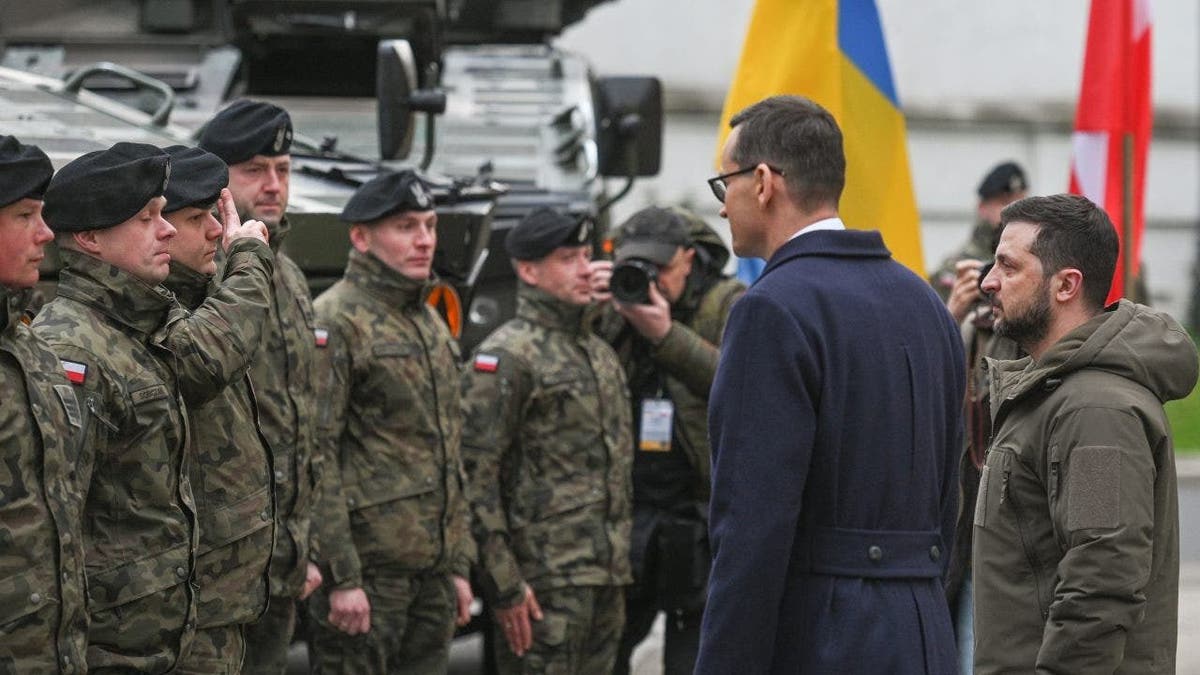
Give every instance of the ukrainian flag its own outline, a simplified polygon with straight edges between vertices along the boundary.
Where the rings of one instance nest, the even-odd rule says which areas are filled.
[[[905,123],[892,73],[875,0],[758,0],[750,23],[737,72],[724,104],[717,157],[728,133],[728,122],[734,113],[766,97],[779,94],[797,94],[812,99],[834,114],[843,132],[848,175],[839,210],[848,227],[879,230],[896,259],[924,277],[918,214],[910,176]]]

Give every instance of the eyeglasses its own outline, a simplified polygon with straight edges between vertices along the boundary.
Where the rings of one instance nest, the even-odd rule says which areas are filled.
[[[757,168],[758,163],[749,167],[716,176],[707,180],[711,190],[718,201],[724,204],[727,190],[727,179],[733,177],[753,172]],[[786,175],[783,171],[770,165],[765,165],[770,171],[782,176]]]

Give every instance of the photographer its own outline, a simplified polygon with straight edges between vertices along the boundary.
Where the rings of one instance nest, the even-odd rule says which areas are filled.
[[[663,673],[692,673],[695,662],[710,559],[707,538],[707,516],[710,482],[710,449],[707,437],[707,401],[716,366],[720,339],[732,304],[746,289],[741,282],[722,274],[730,254],[719,236],[700,218],[682,210],[650,207],[635,213],[615,234],[615,262],[593,262],[593,299],[606,303],[593,324],[597,333],[611,344],[621,360],[629,382],[636,439],[633,475],[634,513],[631,560],[635,582],[626,595],[626,624],[614,673],[629,673],[632,649],[647,635],[659,610],[667,612]]]

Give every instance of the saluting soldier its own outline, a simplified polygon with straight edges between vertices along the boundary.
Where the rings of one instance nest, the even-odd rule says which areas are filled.
[[[329,333],[321,384],[320,439],[326,453],[317,547],[328,564],[329,591],[317,592],[308,602],[315,625],[311,649],[315,673],[429,674],[446,672],[454,627],[468,622],[472,593],[467,579],[474,554],[460,455],[462,421],[459,349],[443,319],[424,301],[433,287],[432,263],[437,239],[437,218],[432,197],[416,173],[409,171],[385,173],[363,185],[349,201],[340,217],[350,224],[351,249],[344,277],[315,301],[319,325]]]
[[[54,238],[42,217],[42,197],[54,171],[50,160],[39,148],[20,144],[13,136],[0,136],[0,275],[0,406],[0,537],[4,550],[0,562],[0,673],[74,673],[84,671],[87,629],[81,523],[83,493],[75,469],[78,460],[81,411],[74,392],[55,354],[30,330],[23,314],[37,279],[44,246]]]
[[[275,259],[269,315],[263,328],[262,347],[248,372],[257,400],[259,428],[271,451],[276,493],[276,537],[270,572],[270,597],[267,612],[246,630],[248,650],[244,667],[247,672],[283,675],[287,667],[287,651],[296,621],[296,600],[305,598],[322,582],[317,566],[310,561],[309,537],[315,476],[314,422],[318,408],[314,386],[314,367],[317,349],[325,342],[317,334],[311,299],[302,271],[280,248],[290,229],[286,218],[291,162],[292,125],[288,113],[276,105],[241,99],[218,113],[205,127],[199,139],[199,146],[219,157],[229,166],[229,189],[241,218],[261,220],[266,225]]]
[[[520,282],[516,316],[482,342],[464,376],[464,454],[475,518],[473,524],[481,561],[483,590],[508,645],[497,639],[497,661],[502,673],[611,674],[624,622],[623,586],[631,582],[630,563],[632,433],[628,393],[623,370],[611,347],[584,326],[584,312],[591,300],[591,223],[541,208],[523,219],[505,240]]]
[[[165,193],[164,216],[178,231],[170,241],[170,272],[164,284],[187,310],[196,311],[195,320],[235,347],[229,385],[183,389],[195,451],[190,473],[198,512],[199,548],[196,558],[197,626],[195,639],[176,671],[183,673],[231,675],[240,674],[245,651],[242,625],[256,620],[267,608],[267,573],[275,534],[272,478],[269,453],[257,427],[256,409],[246,370],[257,352],[270,298],[274,256],[265,241],[266,227],[256,220],[241,224],[227,188],[228,170],[223,160],[199,148],[176,146],[165,149],[171,160],[172,176]],[[218,281],[216,256],[224,235],[227,246],[226,284]],[[246,260],[254,260],[257,274],[244,280],[235,275]],[[239,282],[251,285],[254,296],[237,295]],[[219,203],[225,226],[213,214]]]

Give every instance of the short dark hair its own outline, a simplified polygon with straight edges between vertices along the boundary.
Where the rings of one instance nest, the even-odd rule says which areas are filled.
[[[1014,202],[1001,211],[1001,228],[1012,222],[1029,223],[1040,227],[1030,251],[1041,261],[1046,278],[1065,268],[1079,269],[1083,277],[1083,296],[1090,309],[1098,311],[1103,308],[1112,283],[1119,250],[1119,243],[1115,228],[1105,211],[1086,198],[1078,195],[1058,194],[1057,195],[1028,197]]]
[[[764,162],[782,171],[792,200],[807,212],[826,206],[837,206],[845,183],[845,161],[842,134],[833,116],[821,106],[802,96],[771,96],[736,113],[730,121],[730,128],[741,128],[731,158],[741,169]]]

